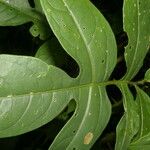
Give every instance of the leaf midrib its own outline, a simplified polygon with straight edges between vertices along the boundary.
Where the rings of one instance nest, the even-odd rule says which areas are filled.
[[[36,95],[45,93],[45,94],[47,93],[58,92],[76,89],[91,87],[92,85],[92,87],[101,86],[113,85],[124,84],[129,84],[130,82],[131,81],[121,80],[114,80],[110,81],[106,81],[98,83],[90,83],[84,84],[73,86],[61,88],[48,90],[46,91],[41,91],[33,92],[31,89],[30,93],[18,94],[14,95],[12,94],[8,94],[10,95],[0,97],[0,99],[8,97],[9,98],[19,97],[31,95]],[[133,84],[132,82],[131,84]]]
[[[89,59],[91,66],[91,73],[92,79],[90,80],[94,81],[95,74],[95,70],[94,61],[92,56],[90,47],[88,45],[90,44],[88,44],[86,39],[83,33],[79,23],[78,22],[72,11],[70,10],[68,5],[67,4],[64,0],[61,1],[65,4],[64,5],[67,9],[70,14],[71,14],[72,18],[72,19],[77,27],[78,31],[79,31],[80,35],[82,38],[85,46],[87,50]]]

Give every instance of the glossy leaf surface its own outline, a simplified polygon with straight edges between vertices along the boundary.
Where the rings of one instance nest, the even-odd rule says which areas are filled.
[[[149,20],[150,12],[150,1],[148,0],[140,1],[142,0],[125,0],[124,3],[124,8],[123,12],[124,18],[124,29],[127,33],[128,37],[128,44],[125,50],[125,56],[127,68],[127,72],[124,78],[129,80],[133,78],[137,73],[141,67],[143,63],[143,61],[149,49],[150,43],[150,26],[149,28],[150,22],[150,18]]]

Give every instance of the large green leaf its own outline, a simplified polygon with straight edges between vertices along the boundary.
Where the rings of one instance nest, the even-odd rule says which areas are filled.
[[[117,127],[117,134],[116,141],[115,150],[127,150],[133,137],[134,137],[138,130],[139,126],[139,118],[137,110],[137,105],[134,101],[134,99],[127,85],[128,84],[121,84],[119,86],[123,94],[123,98],[124,108],[125,112],[119,123]]]
[[[136,90],[137,88],[137,99],[136,99],[138,103],[140,119],[140,126],[137,136],[136,134],[136,138],[133,141],[130,146],[130,149],[133,149],[135,147],[138,149],[140,149],[136,147],[142,146],[144,150],[147,149],[144,147],[146,147],[150,148],[150,124],[149,126],[150,118],[150,97],[143,91],[137,87]]]
[[[61,111],[72,98],[71,92],[69,95],[69,89],[70,85],[73,85],[71,78],[67,76],[64,72],[59,69],[52,66],[49,66],[45,63],[37,59],[28,57],[14,56],[4,55],[0,55],[0,104],[1,102],[0,109],[0,137],[10,136],[15,135],[29,131],[47,122],[52,119],[56,115],[58,115]],[[63,92],[63,88],[66,89],[67,92]]]
[[[125,79],[130,79],[134,77],[141,67],[143,63],[143,61],[149,49],[150,41],[150,26],[149,28],[150,22],[150,18],[149,20],[150,12],[150,1],[148,0],[140,1],[142,0],[124,0],[124,6],[123,10],[124,20],[124,30],[127,32],[128,36],[128,42],[129,42],[125,50],[125,56],[127,68],[127,72],[124,78]]]
[[[85,79],[81,82],[89,82],[89,80],[96,82],[103,81],[107,80],[115,65],[116,61],[116,47],[114,37],[110,28],[104,19],[104,18],[95,7],[91,5],[91,3],[85,0],[78,1],[74,1],[70,0],[71,1],[55,0],[56,1],[50,0],[41,1],[41,2],[48,21],[52,29],[57,37],[64,48],[72,57],[76,59],[80,66],[80,77]],[[87,79],[83,78],[88,75]],[[114,59],[108,59],[112,57]],[[100,69],[97,69],[97,65],[98,67]]]
[[[71,78],[64,72],[58,68],[51,66],[36,58],[28,57],[1,55],[0,58],[0,111],[0,137],[6,137],[21,134],[32,130],[50,121],[60,113],[68,104],[70,100],[74,99],[76,103],[75,113],[56,138],[54,142],[51,146],[51,149],[71,149],[75,148],[80,149],[90,149],[90,148],[102,132],[107,124],[111,113],[111,105],[108,98],[105,87],[106,83],[116,64],[116,45],[114,36],[107,22],[97,9],[87,0],[66,1],[60,0],[51,1],[44,0],[46,1],[41,1],[43,9],[45,13],[49,23],[55,34],[64,48],[78,63],[80,67],[80,72],[78,78]]]
[[[39,11],[40,9],[40,3],[35,3],[37,4],[35,9],[30,7],[28,0],[0,0],[0,26],[14,26],[23,24],[29,22],[33,22],[34,24],[31,28],[30,30],[33,36],[37,36],[39,35],[41,39],[43,39],[47,38],[48,35],[49,37],[49,32],[48,25],[46,21],[45,17],[41,11]]]
[[[117,136],[115,148],[117,150],[128,150],[126,149],[135,150],[140,150],[141,148],[145,150],[147,150],[149,147],[150,149],[150,128],[149,124],[150,118],[150,113],[149,109],[150,105],[150,97],[143,91],[138,87],[136,85],[136,93],[137,91],[135,102],[134,99],[126,84],[121,84],[119,86],[123,94],[123,98],[125,113],[123,117],[121,119],[117,127]],[[145,78],[143,81],[149,81],[149,73],[150,75],[149,69],[146,73]]]
[[[148,150],[150,147],[150,128],[149,124],[150,120],[150,98],[145,92],[140,89],[141,88],[136,87],[137,92],[137,96],[136,100],[138,103],[139,112],[140,120],[140,127],[138,133],[130,145],[129,149],[133,150],[137,149],[135,150],[140,150],[140,148],[145,149],[143,150]],[[150,71],[149,69],[146,73],[145,78],[148,83],[150,79]]]

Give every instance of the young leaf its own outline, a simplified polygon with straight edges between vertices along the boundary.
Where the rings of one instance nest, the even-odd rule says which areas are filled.
[[[59,66],[59,67],[64,65],[66,60],[65,60],[66,58],[64,54],[64,50],[63,49],[56,38],[52,38],[52,39],[45,42],[38,50],[35,56],[35,57],[40,59],[44,61],[45,62],[50,65]]]
[[[137,132],[139,128],[139,118],[137,110],[137,105],[127,85],[128,84],[122,84],[118,86],[120,87],[120,89],[122,92],[123,96],[123,100],[124,108],[125,112],[118,125],[117,126],[117,134],[116,141],[115,150],[127,150],[129,146],[132,139]]]
[[[96,8],[88,0],[57,0],[53,1],[49,0],[41,1],[44,12],[45,13],[49,23],[60,42],[65,49],[78,63],[80,67],[80,75],[76,78],[71,78],[58,68],[49,65],[35,58],[4,55],[0,55],[0,79],[1,83],[0,90],[0,100],[1,104],[0,115],[1,115],[0,122],[0,136],[3,137],[12,136],[30,131],[48,122],[58,115],[68,104],[70,100],[74,99],[76,102],[76,109],[74,114],[67,124],[65,125],[56,138],[50,149],[90,149],[93,144],[102,132],[107,124],[111,113],[111,105],[108,98],[105,87],[107,81],[115,66],[117,54],[115,38],[108,23]]]
[[[127,32],[128,36],[128,45],[125,50],[125,57],[127,68],[127,72],[124,78],[125,79],[132,79],[137,73],[141,67],[143,63],[143,61],[149,49],[150,37],[150,26],[149,28],[150,22],[150,18],[149,20],[150,12],[150,1],[148,0],[140,1],[142,0],[125,0],[124,3],[124,8],[123,12],[124,18],[124,30]]]
[[[47,38],[47,36],[49,36],[50,31],[49,31],[47,22],[46,21],[45,16],[40,12],[36,10],[38,9],[34,9],[30,7],[28,0],[0,0],[0,26],[14,26],[23,24],[29,22],[33,22],[34,24],[31,28],[30,30],[33,36],[37,36],[40,35],[40,38],[43,39]]]

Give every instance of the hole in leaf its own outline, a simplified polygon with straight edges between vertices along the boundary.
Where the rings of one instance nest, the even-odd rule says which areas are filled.
[[[103,64],[105,60],[102,60],[102,62]]]
[[[76,130],[73,130],[74,135],[76,132]]]

